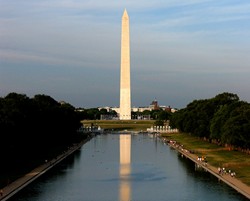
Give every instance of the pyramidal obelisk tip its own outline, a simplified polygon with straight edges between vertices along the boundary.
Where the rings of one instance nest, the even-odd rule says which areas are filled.
[[[123,15],[129,16],[128,15],[126,8],[125,7],[124,11]]]

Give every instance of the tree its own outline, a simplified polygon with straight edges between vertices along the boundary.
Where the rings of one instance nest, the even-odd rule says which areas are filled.
[[[11,158],[13,163],[17,160],[32,157],[41,154],[54,147],[69,144],[75,139],[77,134],[76,130],[80,127],[80,120],[79,115],[75,112],[75,108],[69,104],[64,104],[62,105],[49,96],[43,95],[35,95],[32,99],[23,94],[11,93],[4,98],[0,98],[0,134],[1,138],[0,145],[0,150],[5,153],[6,159]],[[6,154],[6,149],[9,152]]]
[[[154,123],[154,126],[164,126],[164,121],[162,120],[158,120],[160,119],[156,120]]]
[[[224,144],[227,144],[244,148],[249,148],[250,146],[250,104],[249,104],[245,102],[240,102],[237,107],[236,106],[234,110],[232,110],[229,117],[226,121],[222,127],[221,132],[221,139]]]

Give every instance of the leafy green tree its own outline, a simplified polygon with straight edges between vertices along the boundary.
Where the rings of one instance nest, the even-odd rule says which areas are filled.
[[[187,107],[180,110],[172,115],[170,121],[170,126],[177,127],[180,131],[188,133],[201,137],[207,137],[205,138],[215,139],[224,143],[239,145],[246,147],[248,137],[249,130],[247,110],[248,104],[239,101],[239,97],[235,94],[225,92],[210,99],[200,100],[195,100],[187,105]]]
[[[164,126],[164,121],[162,120],[158,120],[160,119],[156,120],[154,123],[154,126]]]
[[[100,119],[100,113],[98,109],[99,108],[91,108],[87,110],[88,118],[92,120]]]
[[[0,98],[0,135],[1,139],[0,144],[0,150],[4,152],[4,156],[7,161],[11,157],[11,163],[17,163],[20,158],[24,159],[25,158],[35,157],[37,154],[40,155],[45,153],[47,149],[51,149],[54,147],[68,144],[76,138],[77,133],[76,131],[80,125],[80,120],[79,115],[75,112],[75,108],[69,104],[62,105],[49,96],[43,95],[37,95],[30,99],[25,94],[10,93],[4,98]]]
[[[241,102],[240,106],[239,106],[232,111],[231,110],[230,116],[222,127],[221,131],[222,133],[221,139],[224,144],[227,144],[236,146],[244,148],[249,148],[250,146],[250,104],[243,102]]]
[[[239,98],[237,94],[230,93],[226,92],[216,95],[212,100],[215,102],[215,105],[226,105],[230,104],[234,102],[238,102],[239,100]]]
[[[229,110],[229,106],[227,105],[222,105],[219,110],[214,114],[214,116],[211,121],[210,130],[210,137],[211,139],[215,139],[216,141],[220,142],[221,138],[221,131],[222,127],[227,119],[231,111]]]
[[[216,139],[218,142],[221,141],[222,133],[222,127],[223,127],[225,123],[230,117],[231,112],[233,111],[241,105],[244,103],[240,101],[235,101],[237,102],[228,102],[228,104],[220,105],[219,109],[216,112],[213,117],[211,121],[210,132],[210,138],[212,139]]]
[[[180,131],[183,132],[183,129],[182,124],[184,116],[183,113],[184,113],[182,109],[180,110],[179,110],[172,115],[171,115],[170,119],[169,124],[172,128],[179,128]]]
[[[151,112],[148,110],[144,110],[142,113],[142,115],[151,115]]]
[[[165,110],[159,110],[158,115],[158,120],[165,121],[165,120],[169,120],[169,119],[171,115],[171,113]]]

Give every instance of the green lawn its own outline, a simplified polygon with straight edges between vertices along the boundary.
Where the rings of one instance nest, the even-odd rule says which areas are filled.
[[[82,122],[84,126],[91,126],[91,124],[98,126],[99,126],[103,129],[116,130],[125,130],[142,131],[146,131],[148,127],[149,128],[154,124],[154,120],[83,120]]]
[[[227,149],[229,148],[219,146],[208,142],[193,136],[186,134],[163,134],[162,137],[167,137],[165,138],[175,140],[181,144],[183,144],[186,149],[195,151],[196,154],[206,156],[207,159],[209,164],[214,166],[217,167],[224,167],[227,169],[231,169],[231,170],[236,172],[236,175],[238,179],[250,186],[250,156],[247,154],[238,151],[234,151]]]

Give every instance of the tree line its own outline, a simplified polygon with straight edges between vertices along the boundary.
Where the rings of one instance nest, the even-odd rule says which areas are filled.
[[[239,100],[238,95],[232,93],[224,92],[212,98],[208,99],[195,100],[188,104],[185,108],[181,109],[172,115],[170,119],[170,125],[174,128],[178,128],[181,132],[204,138],[211,141],[215,142],[224,146],[229,146],[233,148],[241,148],[245,150],[249,150],[250,146],[250,104],[244,101]]]
[[[0,98],[0,147],[2,163],[0,170],[4,164],[8,164],[8,167],[23,164],[25,161],[29,163],[34,160],[43,159],[56,150],[65,150],[65,148],[75,142],[79,141],[80,137],[76,130],[80,127],[80,115],[75,112],[75,108],[69,104],[61,104],[49,96],[37,94],[32,99],[23,94],[13,93],[9,93],[6,97]]]
[[[112,110],[111,111],[107,111],[107,109],[103,108],[99,110],[98,108],[91,108],[87,109],[81,108],[77,108],[78,112],[81,117],[81,119],[92,120],[99,120],[101,119],[101,115],[105,115],[116,116],[118,115],[116,111]],[[170,117],[172,113],[169,111],[158,108],[160,109],[150,110],[146,110],[142,112],[136,111],[138,112],[131,112],[131,116],[151,116],[149,117],[153,120],[157,120],[158,123],[163,125],[164,121],[168,120]]]
[[[81,125],[81,120],[87,119],[91,120],[100,119],[101,114],[116,115],[116,111],[111,111],[109,112],[105,109],[92,108],[88,109],[77,109],[68,103],[60,103],[48,95],[40,94],[36,95],[32,98],[30,98],[26,95],[13,92],[4,97],[0,97],[0,151],[6,153],[3,157],[7,159],[12,158],[26,158],[33,157],[33,155],[41,155],[48,150],[58,145],[59,146],[67,145],[75,140],[79,137],[76,131]],[[140,112],[133,112],[132,115],[150,115],[152,119],[158,120],[159,124],[163,123],[164,120],[169,119],[170,112],[160,109],[158,110]],[[20,157],[15,157],[16,155],[20,155]]]

